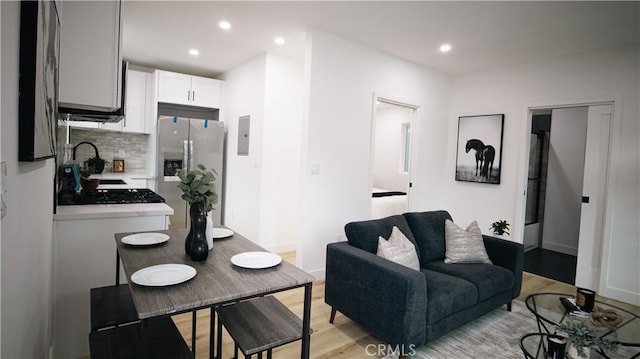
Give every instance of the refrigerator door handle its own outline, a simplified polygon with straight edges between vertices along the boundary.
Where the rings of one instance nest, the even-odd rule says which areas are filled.
[[[189,170],[193,170],[195,169],[194,164],[194,147],[193,140],[189,140]]]
[[[189,165],[189,149],[188,142],[190,141],[184,140],[183,143],[183,162],[182,169],[185,170],[190,170]]]

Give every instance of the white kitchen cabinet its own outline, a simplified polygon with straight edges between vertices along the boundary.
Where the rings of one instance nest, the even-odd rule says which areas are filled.
[[[114,233],[163,230],[167,228],[167,214],[158,212],[157,214],[131,211],[127,217],[84,218],[62,219],[74,215],[54,214],[54,242],[53,246],[54,256],[53,270],[54,292],[54,321],[53,326],[54,358],[75,358],[88,356],[89,352],[87,336],[90,331],[90,288],[112,285],[115,283],[116,263],[116,246]],[[81,210],[89,211],[93,208],[112,206],[137,206],[144,209],[144,203],[135,205],[101,205],[65,206],[57,207],[87,207]],[[126,283],[126,277],[121,267],[120,274],[120,283]]]
[[[129,70],[127,78],[126,106],[125,117],[122,122],[122,132],[145,133],[150,133],[150,117],[151,95],[152,91],[150,87],[151,85],[151,73]]]
[[[60,1],[57,6],[61,6],[60,62],[59,75],[59,102],[61,107],[67,107],[103,111],[114,111],[121,107],[121,70],[122,62],[121,39],[121,1]]]
[[[220,108],[220,90],[222,81],[214,79],[207,78],[165,71],[158,71],[158,102],[205,107],[210,108]]]
[[[75,128],[93,129],[137,133],[150,133],[151,125],[150,112],[152,88],[151,74],[144,72],[132,70],[128,70],[126,88],[125,118],[119,122],[111,123],[102,123],[87,121],[68,121],[69,126]]]

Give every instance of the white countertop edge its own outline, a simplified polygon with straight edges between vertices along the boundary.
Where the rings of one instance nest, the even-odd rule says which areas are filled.
[[[156,216],[173,215],[174,211],[171,207],[164,203],[140,203],[138,204],[114,204],[92,205],[76,205],[58,206],[56,213],[53,217],[54,221],[85,219],[118,218],[129,217],[139,217]]]

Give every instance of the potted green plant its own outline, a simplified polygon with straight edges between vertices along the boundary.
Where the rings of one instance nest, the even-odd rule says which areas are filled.
[[[212,170],[207,170],[204,165],[198,164],[195,170],[180,170],[176,172],[180,180],[178,187],[183,191],[182,198],[190,204],[190,214],[191,226],[185,242],[185,252],[190,256],[192,260],[199,261],[205,260],[208,255],[209,247],[206,237],[206,231],[207,221],[206,214],[213,209],[213,205],[218,202],[218,196],[215,187],[216,172]]]
[[[102,173],[105,167],[105,165],[109,163],[109,161],[103,159],[98,156],[96,156],[88,159],[84,161],[84,166],[89,169],[93,171],[92,174],[98,174]]]
[[[567,356],[572,359],[584,359],[590,357],[590,347],[596,347],[605,352],[616,352],[618,347],[616,343],[596,336],[589,327],[588,327],[581,321],[566,320],[557,326],[557,330],[566,334],[568,343],[567,352]]]
[[[500,220],[493,222],[490,227],[490,228],[494,234],[502,236],[506,234],[506,235],[510,235],[509,230],[509,223],[505,220]]]
[[[100,180],[96,179],[88,178],[95,173],[95,168],[92,166],[87,164],[87,161],[85,161],[83,166],[79,166],[78,169],[80,176],[80,184],[83,189],[96,189],[99,185]]]

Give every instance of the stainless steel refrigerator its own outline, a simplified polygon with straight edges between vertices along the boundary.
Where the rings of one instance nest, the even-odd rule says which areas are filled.
[[[194,169],[198,164],[202,164],[208,169],[213,169],[217,174],[215,184],[218,197],[218,202],[214,207],[212,215],[214,226],[221,225],[223,162],[224,136],[224,124],[218,121],[172,116],[159,115],[158,120],[158,140],[157,144],[158,156],[157,192],[165,198],[167,204],[174,209],[174,215],[170,217],[170,228],[187,228],[189,224],[188,215],[188,204],[181,198],[182,192],[178,187],[179,179],[176,175],[176,171],[183,168]]]

